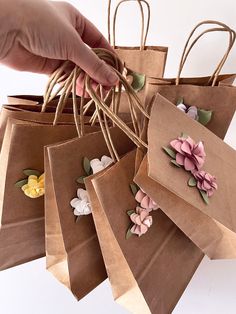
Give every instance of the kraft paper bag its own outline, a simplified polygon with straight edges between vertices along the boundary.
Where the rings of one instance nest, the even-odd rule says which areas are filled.
[[[191,119],[181,112],[162,96],[157,95],[151,114],[148,131],[148,175],[156,184],[156,198],[163,212],[207,255],[213,259],[231,259],[236,257],[236,189],[236,151],[199,123]],[[189,136],[193,141],[186,154],[181,150],[186,148],[186,141],[190,141]],[[189,165],[189,161],[195,163],[193,168],[193,164]],[[148,188],[143,187],[148,194]]]
[[[36,95],[12,95],[7,97],[8,103],[10,105],[35,105],[42,106],[42,105],[44,102],[44,96]],[[57,106],[60,96],[56,96],[52,99],[54,100],[49,101],[47,107],[53,107]],[[65,107],[69,112],[69,109],[72,110],[72,96],[69,96],[69,97],[65,105]],[[77,96],[77,100],[79,103],[80,98],[81,97]],[[85,103],[87,102],[85,98]]]
[[[173,81],[173,85],[165,85],[153,83],[155,80],[149,83],[147,88],[148,92],[145,101],[146,105],[154,101],[156,94],[158,93],[175,105],[177,104],[180,98],[184,98],[184,103],[190,106],[194,106],[201,110],[212,112],[212,116],[210,122],[205,126],[223,140],[225,136],[232,120],[236,109],[235,96],[236,98],[236,88],[233,86],[224,85],[224,80],[228,77],[224,75],[219,77],[217,82],[219,85],[213,87],[211,86],[204,86],[204,80],[206,83],[210,77],[197,79],[184,78],[180,81],[182,85],[174,85],[174,79]]]
[[[34,105],[38,105],[42,103],[43,103],[43,96],[39,95],[11,95],[7,97],[8,104],[19,104]]]
[[[74,125],[60,125],[56,126],[48,125],[44,125],[11,119],[8,119],[7,126],[2,146],[0,157],[0,171],[1,175],[0,184],[0,215],[1,219],[0,236],[0,269],[2,270],[22,263],[27,262],[45,255],[44,204],[44,196],[34,199],[27,197],[21,189],[15,185],[19,180],[27,178],[23,171],[27,169],[37,170],[40,174],[44,172],[44,158],[43,154],[44,146],[78,136]]]
[[[86,178],[86,185],[89,189],[89,195],[92,207],[92,212],[106,268],[115,300],[122,305],[132,313],[158,313],[162,314],[171,313],[193,275],[203,256],[202,252],[189,240],[161,210],[153,211],[153,224],[146,234],[139,237],[133,236],[126,240],[126,233],[131,223],[126,211],[136,207],[136,202],[134,196],[131,192],[130,185],[133,181],[135,172],[135,166],[136,150],[125,156],[113,166],[101,173],[96,175],[92,178]]]
[[[109,42],[113,45],[115,51],[119,57],[123,62],[126,68],[132,70],[127,72],[127,76],[130,80],[131,85],[137,90],[140,100],[143,102],[144,98],[146,76],[163,77],[164,72],[168,50],[168,47],[154,46],[147,46],[146,42],[149,30],[150,18],[151,11],[150,4],[146,1],[131,0],[127,0],[119,1],[114,11],[113,20],[113,42],[111,43],[111,14],[112,2],[113,1],[109,0],[108,9],[108,32]],[[120,6],[126,4],[131,1],[137,3],[138,10],[140,8],[142,23],[142,28],[141,41],[140,46],[134,47],[116,46],[116,28],[117,16]],[[121,93],[120,106],[120,112],[128,112],[127,97],[125,92]],[[145,16],[143,7],[146,5],[147,7],[147,20],[145,26]],[[146,25],[146,29],[144,33],[144,31]]]
[[[168,49],[167,47],[153,46],[146,46],[146,42],[149,30],[151,10],[150,6],[148,2],[143,0],[140,1],[136,0],[122,0],[124,1],[119,1],[114,11],[113,22],[113,46],[120,59],[124,61],[125,66],[136,72],[144,74],[148,76],[163,77],[166,60]],[[126,4],[131,1],[136,2],[139,9],[140,9],[142,22],[142,26],[141,43],[139,47],[125,47],[116,45],[116,26],[118,10],[122,4]],[[108,9],[108,36],[111,44],[111,0],[109,0]],[[147,5],[147,17],[146,26],[145,24],[143,5]]]
[[[56,104],[59,102],[56,100],[50,103],[49,103],[47,107],[46,112],[41,112],[41,106],[34,104],[24,104],[4,105],[2,106],[0,116],[0,149],[2,144],[4,136],[6,125],[9,118],[14,119],[25,121],[29,121],[33,123],[38,122],[44,124],[52,125],[55,117]],[[72,109],[70,108],[72,105],[72,101],[68,100],[62,114],[61,114],[59,122],[57,124],[61,124],[74,125],[74,118]],[[84,118],[85,124],[88,124],[90,117],[90,111]]]
[[[109,156],[108,150],[102,132],[97,132],[85,136],[54,145],[45,148],[46,186],[45,203],[46,225],[46,252],[47,268],[58,280],[69,288],[78,300],[82,298],[99,284],[106,279],[107,276],[94,225],[92,215],[81,216],[78,222],[75,221],[75,216],[70,203],[76,196],[77,189],[81,188],[85,189],[85,185],[76,181],[79,177],[87,175],[83,166],[85,157],[91,160],[96,158],[100,159],[104,155]],[[119,154],[122,155],[133,149],[133,144],[124,133],[117,128],[112,128],[110,132],[115,146]]]
[[[177,78],[173,79],[152,78],[152,77],[147,78],[145,89],[145,105],[150,104],[154,99],[157,92],[177,106],[179,102],[185,105],[185,110],[189,109],[191,106],[195,106],[198,110],[198,119],[204,110],[213,115],[210,121],[206,126],[218,136],[223,139],[226,133],[234,114],[236,107],[235,101],[236,89],[233,85],[235,74],[230,75],[219,75],[226,60],[233,46],[235,39],[235,32],[226,25],[216,21],[203,21],[196,26],[189,37],[185,46],[179,68]],[[230,42],[225,55],[211,77],[181,78],[182,71],[188,56],[193,47],[202,36],[211,32],[224,32],[229,34]],[[208,29],[199,35],[195,40],[192,45],[188,48],[193,35],[198,28],[205,24],[208,25],[217,25],[222,27],[220,28],[212,28]]]

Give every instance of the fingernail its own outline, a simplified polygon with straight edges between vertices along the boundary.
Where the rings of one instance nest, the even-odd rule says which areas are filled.
[[[110,71],[109,71],[107,75],[107,79],[110,84],[112,85],[116,85],[116,84],[118,81],[118,76],[114,73],[116,72]]]

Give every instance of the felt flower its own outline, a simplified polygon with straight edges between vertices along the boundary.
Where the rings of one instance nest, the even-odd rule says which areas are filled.
[[[171,141],[170,145],[175,149],[177,153],[176,156],[176,161],[179,165],[184,166],[185,170],[189,171],[200,170],[204,164],[206,155],[205,152],[203,143],[200,140],[200,142],[196,144],[188,135],[188,137],[184,137],[182,136],[175,140]]]
[[[195,120],[198,120],[198,110],[196,106],[186,106],[185,104],[181,103],[177,105],[177,108],[185,113],[191,118]]]
[[[139,203],[141,207],[150,211],[155,210],[156,210],[160,207],[144,192],[144,191],[140,189],[136,194],[135,196],[135,200]]]
[[[135,224],[133,226],[130,230],[131,233],[134,234],[138,235],[139,237],[146,233],[151,226],[153,221],[151,216],[148,214],[150,213],[149,210],[137,206],[136,209],[136,211],[132,214],[130,216],[131,221]]]
[[[87,215],[91,214],[91,207],[89,201],[88,193],[86,190],[79,188],[77,191],[77,198],[72,199],[70,203],[72,207],[73,209],[74,207],[74,215],[76,216]]]
[[[110,157],[103,155],[105,156],[102,156],[101,160],[97,159],[99,158],[91,160],[90,163],[91,169],[92,167],[93,174],[97,173],[102,170],[103,170],[113,163],[112,157],[111,159]]]
[[[44,195],[45,193],[44,178],[44,174],[42,174],[42,175],[38,177],[35,175],[30,175],[28,178],[28,182],[21,187],[21,188],[25,195],[31,198],[38,198]]]
[[[213,194],[215,190],[217,190],[218,187],[216,181],[216,177],[202,170],[200,171],[196,171],[192,172],[193,175],[197,182],[197,187],[198,189],[206,192],[208,197],[211,197]]]
[[[183,103],[183,99],[181,99],[181,101],[177,106],[178,109],[185,113],[191,118],[195,120],[198,120],[199,116],[198,118],[198,108],[195,106],[188,106]]]

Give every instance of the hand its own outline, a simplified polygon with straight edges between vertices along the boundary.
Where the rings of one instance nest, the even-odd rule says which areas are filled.
[[[49,74],[53,72],[64,60],[69,60],[81,67],[94,81],[105,86],[112,86],[116,85],[118,78],[111,68],[97,57],[90,48],[98,47],[107,49],[113,51],[110,45],[93,24],[71,5],[65,2],[55,2],[44,0],[0,0],[0,62],[17,70]],[[82,89],[79,85],[77,89]]]

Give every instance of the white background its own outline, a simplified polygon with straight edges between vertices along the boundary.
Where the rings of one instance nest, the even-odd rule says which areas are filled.
[[[52,275],[45,270],[45,260],[41,259],[0,273],[0,314],[49,314],[53,313],[62,314],[84,313],[89,314],[119,314],[128,313],[113,301],[109,285],[107,281],[78,303],[67,289],[55,280]],[[169,54],[166,71],[166,76],[176,76],[178,62],[186,37],[195,24],[204,19],[215,19],[223,22],[236,29],[236,0],[177,0],[173,1],[167,0],[148,0],[152,7],[152,15],[151,28],[148,43],[154,45],[169,46]],[[230,314],[236,312],[236,261],[211,261],[205,257],[175,309],[173,314]],[[211,74],[216,63],[226,47],[226,36],[222,34],[209,35],[198,45],[191,55],[183,75],[195,76]],[[0,103],[6,102],[6,95],[15,94],[42,94],[47,80],[45,76],[26,73],[19,73],[0,66]],[[139,31],[138,12],[133,3],[126,4],[127,12],[121,7],[121,17],[118,24],[118,44],[135,45],[139,42]],[[70,2],[79,8],[82,13],[86,16],[106,35],[107,33],[106,0],[78,0]],[[223,72],[236,73],[236,50],[235,48],[225,67]],[[228,133],[226,141],[236,149],[236,117]]]

